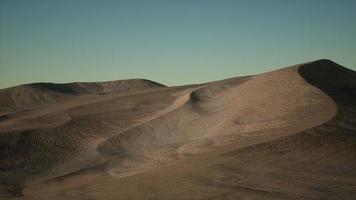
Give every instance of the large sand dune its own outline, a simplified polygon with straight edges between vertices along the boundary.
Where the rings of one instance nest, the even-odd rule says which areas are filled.
[[[95,83],[72,83],[66,84],[36,83],[0,90],[0,199],[42,200],[53,199],[214,199],[356,199],[356,73],[328,60],[318,60],[259,75],[234,78],[196,85],[169,87],[150,81],[140,79]]]

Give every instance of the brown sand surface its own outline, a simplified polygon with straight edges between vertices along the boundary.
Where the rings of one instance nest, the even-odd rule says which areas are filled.
[[[36,83],[0,90],[0,199],[39,200],[83,199],[87,200],[116,199],[303,199],[356,199],[356,73],[329,60],[318,60],[258,75],[234,78],[196,85],[168,87],[151,81],[139,79],[94,83],[72,83],[66,84]]]

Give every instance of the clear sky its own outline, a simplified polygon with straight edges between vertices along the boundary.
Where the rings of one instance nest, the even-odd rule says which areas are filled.
[[[356,0],[206,0],[62,0],[0,0],[0,88],[31,82],[53,82],[98,81],[137,78],[146,78],[169,85],[178,85],[203,82],[231,77],[258,73],[316,59],[327,58],[352,69],[356,70]]]

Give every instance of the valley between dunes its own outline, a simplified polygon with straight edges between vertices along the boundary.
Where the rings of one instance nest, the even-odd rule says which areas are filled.
[[[198,199],[202,200],[233,199],[249,200],[282,199],[356,199],[356,73],[329,60],[317,60],[258,75],[232,78],[224,80],[194,85],[167,87],[149,80],[137,79],[92,83],[70,83],[66,84],[38,83],[23,85],[0,90],[0,199],[37,200],[62,200],[66,199],[81,200],[154,199]]]

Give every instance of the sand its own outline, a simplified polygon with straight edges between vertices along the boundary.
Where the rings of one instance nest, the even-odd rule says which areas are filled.
[[[356,197],[356,73],[329,60],[319,60],[253,76],[239,77],[196,85],[168,87],[148,80],[137,79],[95,83],[74,83],[64,84],[42,83],[31,84],[0,90],[0,199],[40,200],[45,199],[236,199],[352,199]]]

